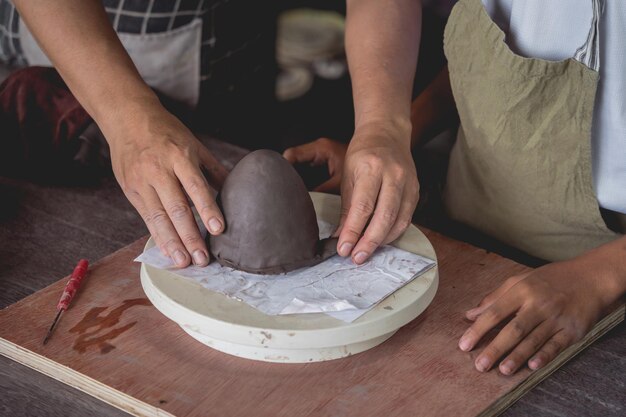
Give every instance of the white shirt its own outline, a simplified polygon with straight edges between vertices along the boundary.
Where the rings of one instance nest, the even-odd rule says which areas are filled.
[[[605,0],[604,11],[600,19],[600,80],[596,97],[592,134],[594,186],[600,206],[617,212],[626,213],[626,0]],[[555,61],[573,57],[576,51],[587,39],[593,15],[592,0],[482,0],[488,13],[507,35],[507,43],[513,51],[523,56]]]

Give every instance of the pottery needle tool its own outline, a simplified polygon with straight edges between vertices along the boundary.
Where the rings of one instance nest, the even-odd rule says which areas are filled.
[[[57,313],[43,341],[44,346],[47,343],[53,332],[63,312],[67,310],[71,302],[79,288],[88,270],[88,261],[85,259],[81,259],[78,263],[65,286],[61,297],[57,305]]]

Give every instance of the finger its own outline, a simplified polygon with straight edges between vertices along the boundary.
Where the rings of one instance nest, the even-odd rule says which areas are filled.
[[[340,212],[340,217],[338,225],[335,231],[332,236],[334,238],[338,238],[340,235],[344,225],[347,218],[348,213],[352,196],[353,184],[344,176],[341,181],[340,188],[341,205]],[[338,254],[339,252],[339,242],[338,244]]]
[[[125,191],[124,192],[128,199],[135,208],[143,220],[146,226],[156,245],[161,251],[164,256],[169,256],[168,252],[162,244],[163,243],[159,237],[157,231],[155,227],[154,222],[147,220],[150,218],[149,211],[146,206],[144,200],[139,192],[135,191]],[[154,192],[152,188],[149,186],[144,190],[144,194],[151,191]]]
[[[561,330],[553,335],[529,361],[528,364],[530,369],[536,370],[541,368],[551,361],[567,347],[572,343],[572,337],[565,330]]]
[[[312,162],[315,158],[316,152],[311,143],[306,144],[286,149],[283,153],[283,157],[292,164],[301,163]]]
[[[476,320],[464,334],[459,341],[459,348],[464,351],[469,351],[473,349],[477,343],[481,340],[484,335],[520,308],[520,301],[508,298],[502,298],[499,302],[495,303],[482,314]]]
[[[161,250],[167,254],[174,262],[179,267],[189,266],[190,258],[177,232],[161,202],[155,189],[150,186],[143,194],[146,214],[144,220],[149,227],[155,231],[155,239]]]
[[[504,327],[498,334],[477,357],[475,363],[476,369],[481,372],[488,371],[497,361],[514,348],[541,322],[540,317],[535,313],[529,310],[521,309],[516,316],[508,323]]]
[[[372,175],[368,173],[362,176],[356,180],[349,204],[347,208],[348,211],[339,236],[338,247],[338,252],[340,256],[348,256],[352,253],[353,249],[360,238],[366,225],[374,211],[382,180],[379,175]]]
[[[550,322],[545,321],[540,324],[518,344],[515,348],[501,363],[499,367],[500,371],[501,372],[506,375],[510,375],[514,373],[534,354],[538,351],[553,333],[554,327]]]
[[[207,148],[200,144],[198,147],[198,155],[201,163],[208,175],[208,181],[212,187],[219,191],[221,188],[228,174],[228,172],[225,167],[221,164]]]
[[[341,182],[341,176],[335,175],[325,182],[314,188],[314,191],[318,192],[331,193],[336,193],[339,191]]]
[[[483,298],[477,307],[471,309],[466,312],[466,318],[473,321],[488,308],[510,289],[519,282],[525,278],[526,278],[529,273],[524,274],[511,277],[504,282],[500,287],[493,291]]]
[[[183,187],[194,204],[199,215],[207,229],[213,235],[219,235],[224,229],[224,221],[223,216],[212,195],[209,189],[209,185],[199,169],[190,164],[188,164],[175,170],[175,173]]]
[[[309,163],[312,165],[322,165],[328,160],[327,152],[325,152],[325,142],[330,140],[326,138],[318,138],[320,139],[301,145],[286,149],[283,153],[283,157],[293,164],[298,163]]]
[[[402,203],[395,223],[388,235],[383,244],[391,243],[401,236],[411,224],[414,212],[417,205],[418,196],[413,196],[407,195],[407,191],[405,188],[405,192],[402,197]]]
[[[181,188],[181,184],[172,177],[165,177],[159,184],[158,188],[155,188],[160,199],[179,237],[183,244],[187,254],[190,254],[194,264],[200,266],[206,266],[208,263],[208,253],[204,239],[202,238],[191,209]],[[169,239],[175,239],[170,234]],[[177,265],[180,265],[177,259],[176,260]]]
[[[362,236],[358,241],[353,251],[353,259],[356,264],[361,264],[366,261],[377,248],[384,242],[396,221],[402,201],[403,184],[399,184],[386,179],[383,179],[375,210],[370,222]]]

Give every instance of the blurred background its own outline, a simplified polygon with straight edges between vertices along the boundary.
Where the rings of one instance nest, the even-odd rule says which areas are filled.
[[[323,136],[347,143],[352,136],[354,120],[351,85],[344,51],[345,1],[329,0],[176,0],[102,0],[110,21],[144,79],[159,93],[163,103],[186,123],[226,167],[230,168],[250,149],[271,148],[279,151]],[[4,128],[0,145],[0,264],[0,309],[41,288],[67,272],[79,256],[97,260],[148,233],[144,224],[122,193],[111,171],[106,142],[93,131],[71,137],[55,138],[55,143],[44,143],[35,122],[27,122],[32,142],[27,143],[30,151],[41,147],[37,161],[14,156],[25,147]],[[21,67],[51,65],[10,1],[0,0],[0,83]],[[426,8],[423,15],[423,34],[414,90],[414,96],[424,88],[444,64],[442,41],[445,14]],[[31,108],[36,120],[47,117],[48,98],[59,94],[59,90],[41,91],[35,85],[30,91],[39,99]],[[325,180],[326,168],[302,166],[298,169],[309,187]],[[67,144],[71,153],[60,158],[61,163],[51,164],[59,150]],[[0,94],[12,95],[7,87]]]
[[[125,0],[102,0],[111,22],[144,78],[152,86],[170,98],[186,101],[186,97],[176,97],[181,89],[164,79],[176,77],[182,79],[189,78],[182,68],[165,67],[161,63],[176,62],[189,57],[164,47],[160,48],[158,57],[145,51],[150,49],[149,39],[158,36],[168,39],[201,21],[201,46],[189,44],[190,51],[196,49],[200,56],[200,82],[197,109],[192,115],[178,108],[178,115],[197,130],[251,149],[262,147],[279,150],[323,136],[347,142],[353,131],[353,112],[350,81],[344,51],[345,2],[336,0],[214,1],[181,0],[175,1]],[[25,26],[9,0],[0,0],[0,65],[0,76],[8,74],[9,70],[29,65],[50,65]],[[416,95],[431,80],[443,64],[442,37],[445,18],[427,7],[424,11],[422,45],[415,86]]]
[[[160,95],[163,102],[187,124],[226,167],[231,168],[249,149],[271,148],[279,151],[323,136],[347,143],[352,136],[354,119],[351,87],[344,49],[345,1],[333,0],[279,0],[273,1],[243,0],[179,0],[175,1],[125,0],[102,0],[110,21],[143,77]],[[0,147],[0,243],[0,309],[64,276],[80,256],[95,261],[148,233],[142,221],[121,191],[106,159],[108,148],[103,139],[67,137],[67,141],[80,141],[87,161],[66,171],[58,165],[49,166],[58,146],[34,141],[33,147],[43,146],[39,161],[22,161],[12,155],[11,140],[4,129]],[[0,83],[21,67],[51,65],[9,0],[0,0]],[[426,86],[443,65],[442,38],[446,15],[426,8],[424,12],[422,42],[414,89],[414,96]],[[326,173],[326,167],[307,169],[305,165],[300,170],[309,186],[321,183]],[[54,92],[34,91],[44,100]],[[38,141],[42,136],[35,129],[30,132]],[[200,64],[199,75],[197,67],[189,69],[189,62]],[[42,110],[46,103],[39,102],[36,111]],[[7,173],[8,164],[17,168]]]

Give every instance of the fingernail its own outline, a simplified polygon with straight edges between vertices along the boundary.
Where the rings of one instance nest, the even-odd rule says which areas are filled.
[[[178,250],[176,250],[173,257],[176,264],[181,266],[186,264],[187,259],[185,255],[182,251]]]
[[[352,243],[348,242],[344,242],[340,247],[338,252],[340,256],[344,256],[343,257],[349,256],[354,246]]]
[[[206,264],[207,258],[207,256],[204,251],[200,250],[196,250],[193,254],[192,256],[194,264],[198,266],[202,266]]]
[[[466,316],[475,316],[479,310],[479,308],[477,307],[466,311]]]
[[[475,365],[477,370],[481,372],[485,372],[489,368],[490,362],[489,364],[489,359],[483,356],[478,358]]]
[[[503,374],[508,375],[512,373],[515,367],[515,363],[511,360],[506,360],[501,364],[500,369]]]
[[[359,265],[363,263],[364,263],[368,256],[369,255],[365,252],[361,251],[362,252],[358,252],[354,257],[354,262]]]
[[[463,351],[469,351],[471,348],[471,344],[469,339],[465,337],[462,337],[459,342],[459,348]]]
[[[533,370],[536,370],[540,368],[541,364],[541,363],[540,359],[536,358],[534,358],[529,361],[529,368]]]
[[[211,233],[215,233],[219,232],[222,226],[222,223],[216,218],[214,217],[210,219],[208,223],[209,229]]]

